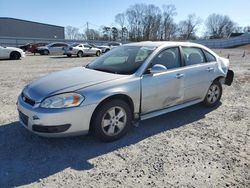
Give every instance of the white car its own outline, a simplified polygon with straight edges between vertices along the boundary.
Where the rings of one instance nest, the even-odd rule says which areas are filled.
[[[56,42],[58,43],[52,43],[45,46],[38,47],[37,50],[39,54],[40,52],[40,55],[63,55],[64,53],[64,49],[68,47],[69,45],[66,43],[60,42]]]
[[[4,47],[0,46],[0,59],[10,59],[17,60],[23,57],[25,57],[25,53],[22,49],[13,47]]]
[[[75,43],[70,46],[66,48],[65,47],[65,51],[64,55],[68,55],[66,56],[71,57],[73,55],[77,55],[77,57],[81,57],[89,55],[93,55],[100,56],[101,54],[101,49],[93,47],[88,44],[83,44]]]
[[[102,49],[103,54],[104,53],[114,48],[122,45],[122,43],[114,42],[108,42],[110,43],[106,43],[100,46],[96,46],[101,49]]]

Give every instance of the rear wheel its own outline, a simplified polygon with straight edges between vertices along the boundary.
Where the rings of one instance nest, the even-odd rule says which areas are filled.
[[[47,50],[43,50],[42,54],[45,55],[49,55],[49,51]]]
[[[77,56],[78,57],[83,57],[83,52],[82,51],[78,51]]]
[[[10,57],[10,59],[15,60],[17,60],[21,58],[21,54],[19,52],[13,51],[15,52],[11,52]]]
[[[209,88],[206,96],[203,102],[206,106],[212,107],[217,105],[219,102],[222,95],[222,86],[220,82],[216,80],[217,81],[215,81],[211,84]]]
[[[97,51],[96,54],[96,56],[100,56],[101,52],[99,51]]]
[[[93,131],[95,136],[99,138],[100,140],[108,142],[117,140],[123,136],[127,133],[131,126],[132,118],[131,111],[128,105],[128,104],[121,100],[115,99],[115,100],[107,102],[100,106],[95,113],[92,120],[92,125]]]

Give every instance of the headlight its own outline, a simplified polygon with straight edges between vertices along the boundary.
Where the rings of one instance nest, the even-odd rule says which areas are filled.
[[[40,105],[40,107],[45,108],[65,108],[79,106],[85,98],[81,95],[76,93],[63,93],[65,94],[61,94],[50,97],[45,99]]]

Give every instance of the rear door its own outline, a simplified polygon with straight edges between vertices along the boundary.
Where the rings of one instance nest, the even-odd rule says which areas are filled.
[[[57,43],[53,45],[52,45],[50,49],[50,53],[53,54],[62,55],[64,52],[64,48],[68,46],[67,45],[63,43]]]
[[[159,110],[173,106],[178,104],[182,102],[184,93],[183,94],[184,80],[184,76],[181,65],[181,61],[179,47],[172,47],[174,48],[169,48],[162,51],[153,59],[151,63],[151,67],[156,64],[164,65],[167,69],[163,72],[154,74],[144,74],[141,81],[142,89],[142,99],[141,103],[142,103],[141,107],[142,115],[150,112]]]
[[[213,56],[209,59],[206,56],[203,50],[203,49],[195,47],[182,47],[182,50],[184,58],[185,66],[183,70],[185,75],[184,84],[184,101],[182,102],[188,102],[193,100],[202,99],[203,99],[210,85],[214,78],[215,74],[216,65],[217,63],[215,58],[212,58]]]

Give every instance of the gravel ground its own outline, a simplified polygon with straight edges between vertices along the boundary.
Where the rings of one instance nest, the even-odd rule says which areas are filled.
[[[17,113],[15,103],[18,95],[26,84],[35,79],[51,72],[85,64],[94,57],[76,58],[53,57],[43,56],[28,56],[24,59],[19,61],[0,61],[0,176],[0,187],[22,186],[27,187],[145,187],[226,187],[230,186],[245,187],[250,187],[250,79],[250,53],[243,58],[243,49],[231,49],[229,50],[215,50],[221,55],[227,57],[230,53],[231,67],[235,72],[235,81],[231,87],[225,86],[220,106],[212,109],[205,108],[200,104],[141,122],[139,127],[133,128],[127,136],[113,143],[101,143],[91,136],[84,136],[69,138],[43,138],[26,131],[18,122]]]

